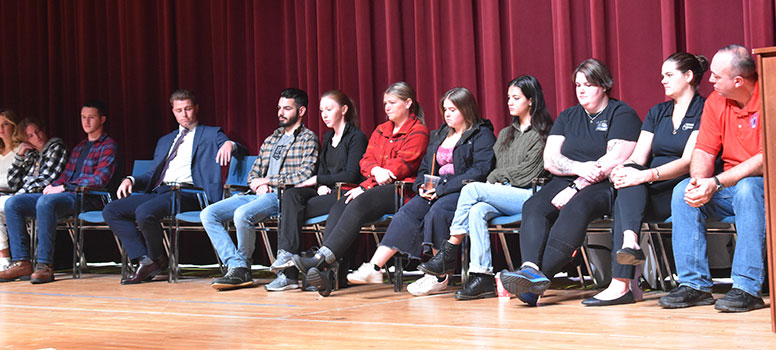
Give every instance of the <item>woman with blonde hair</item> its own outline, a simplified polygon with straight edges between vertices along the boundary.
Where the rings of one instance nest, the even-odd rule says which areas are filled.
[[[16,114],[11,109],[0,109],[0,193],[5,194],[0,197],[0,207],[4,205],[6,199],[9,198],[10,190],[8,184],[8,172],[14,160],[14,156],[18,150],[21,143],[17,127],[19,120]],[[5,223],[5,218],[1,209],[0,212],[0,270],[4,270],[10,263],[10,253],[7,230]]]

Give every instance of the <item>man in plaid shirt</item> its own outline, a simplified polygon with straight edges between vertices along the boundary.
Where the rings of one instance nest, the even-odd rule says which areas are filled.
[[[220,258],[229,269],[223,277],[214,279],[212,286],[219,290],[239,288],[254,285],[249,265],[255,246],[255,224],[279,212],[277,188],[281,184],[294,185],[311,177],[315,172],[319,149],[317,136],[302,124],[302,117],[306,114],[308,97],[305,91],[291,88],[282,91],[278,106],[279,127],[261,145],[260,154],[252,167],[247,180],[250,189],[249,193],[234,196],[206,207],[200,215],[204,226]],[[238,247],[233,243],[223,224],[233,219],[237,232]]]
[[[33,284],[50,282],[54,280],[52,267],[54,252],[57,219],[73,214],[76,197],[74,189],[80,186],[105,187],[113,176],[118,145],[115,141],[104,133],[104,125],[106,118],[106,111],[103,103],[99,101],[86,101],[81,110],[81,121],[83,130],[87,135],[87,139],[80,142],[74,149],[64,171],[61,172],[62,166],[58,167],[57,174],[62,173],[53,182],[44,180],[36,182],[37,186],[13,196],[7,202],[6,221],[8,229],[12,255],[14,263],[6,270],[0,273],[0,281],[9,281],[29,278]],[[37,262],[33,273],[30,261],[29,248],[30,243],[25,224],[26,218],[36,218],[38,235]]]

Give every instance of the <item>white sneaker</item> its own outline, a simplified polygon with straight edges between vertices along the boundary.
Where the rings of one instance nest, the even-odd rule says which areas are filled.
[[[374,264],[366,262],[362,264],[357,270],[347,275],[348,281],[353,284],[379,284],[383,282],[383,274],[379,271],[375,271]]]
[[[439,292],[443,290],[447,287],[448,281],[448,276],[445,276],[445,280],[439,283],[437,276],[426,274],[425,276],[408,285],[407,289],[409,293],[415,296],[421,296]]]

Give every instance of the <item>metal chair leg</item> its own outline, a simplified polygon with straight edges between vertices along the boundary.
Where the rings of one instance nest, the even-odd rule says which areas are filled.
[[[595,288],[599,288],[599,287],[598,283],[594,275],[592,267],[587,256],[586,249],[584,245],[579,249],[582,255],[584,263],[587,269],[591,276],[592,281],[593,279],[593,284]],[[584,279],[584,276],[580,274],[580,279]]]
[[[395,275],[393,279],[394,288],[394,292],[402,292],[403,288],[403,258],[399,253],[394,256],[394,261]],[[390,272],[387,271],[389,276],[390,276]]]
[[[664,244],[662,239],[662,235],[659,231],[657,232],[658,242],[661,250],[661,254],[666,268],[667,273],[670,278],[672,289],[676,287],[677,283],[673,273],[670,267],[670,263],[668,259]]]

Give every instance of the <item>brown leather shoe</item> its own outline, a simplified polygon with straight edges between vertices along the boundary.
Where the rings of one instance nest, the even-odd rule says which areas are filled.
[[[144,281],[150,281],[157,275],[163,271],[168,267],[168,263],[166,258],[163,258],[158,261],[154,261],[150,264],[140,264],[134,274],[132,274],[125,279],[121,280],[121,285],[132,284],[136,284],[140,283]]]
[[[18,280],[29,280],[32,272],[32,266],[30,261],[15,261],[5,270],[0,272],[0,282],[8,282]]]
[[[31,284],[39,284],[46,283],[54,281],[54,275],[53,270],[51,264],[37,263],[34,271],[31,276]]]

